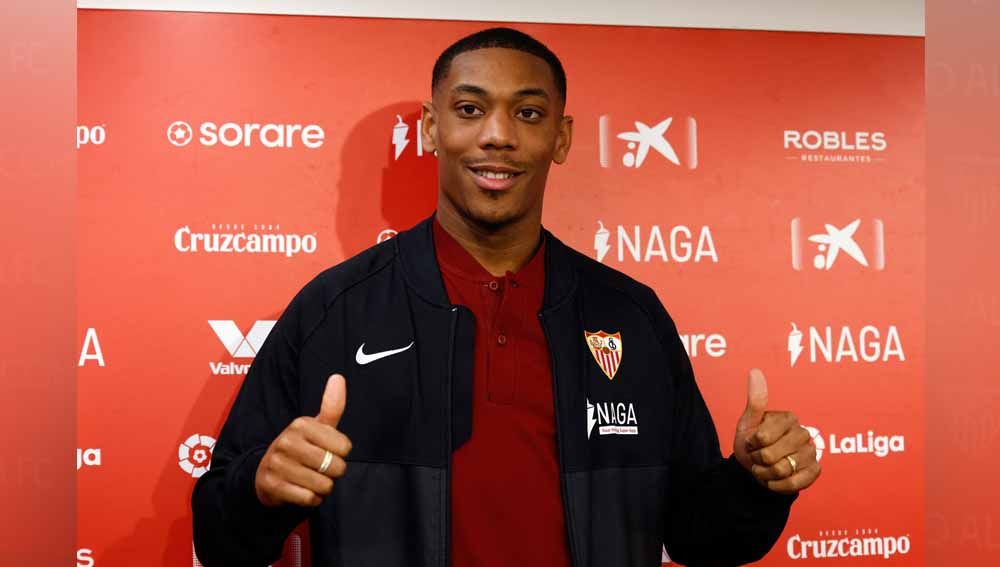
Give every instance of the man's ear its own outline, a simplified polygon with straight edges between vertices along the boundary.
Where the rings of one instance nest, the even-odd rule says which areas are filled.
[[[572,141],[572,136],[573,116],[562,116],[559,127],[559,133],[557,137],[555,151],[553,157],[553,161],[558,164],[564,163],[568,156]]]
[[[437,150],[437,145],[436,141],[437,135],[437,124],[433,106],[429,100],[422,103],[421,116],[421,139],[422,146],[425,151],[433,153]]]

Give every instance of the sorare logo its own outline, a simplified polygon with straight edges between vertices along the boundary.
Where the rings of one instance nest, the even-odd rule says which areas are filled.
[[[203,122],[196,128],[186,121],[179,120],[169,123],[166,132],[168,141],[175,147],[185,147],[195,140],[202,146],[211,147],[220,146],[230,148],[244,148],[283,149],[296,148],[317,149],[323,146],[326,140],[326,131],[318,124],[235,122],[218,123],[210,121]]]

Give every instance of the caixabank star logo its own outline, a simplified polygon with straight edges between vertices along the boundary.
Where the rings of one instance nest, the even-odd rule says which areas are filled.
[[[614,118],[607,113],[598,118],[598,134],[599,162],[602,168],[622,167],[632,170],[638,170],[649,164],[651,160],[674,166],[683,170],[695,170],[698,166],[698,134],[697,121],[692,117],[683,117],[676,120],[674,116],[661,116],[654,120]]]

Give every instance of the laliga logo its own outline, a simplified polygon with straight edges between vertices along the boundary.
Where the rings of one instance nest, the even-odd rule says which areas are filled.
[[[267,148],[289,148],[296,147],[296,141],[305,148],[314,149],[321,147],[325,140],[325,133],[322,127],[315,124],[303,125],[299,124],[253,123],[240,124],[229,122],[219,125],[213,122],[203,122],[199,128],[199,142],[205,146],[214,146],[220,143],[225,146],[230,147],[261,145]],[[194,131],[191,125],[183,121],[176,121],[167,126],[167,139],[173,146],[182,147],[188,145],[194,137]]]
[[[178,451],[179,463],[179,467],[194,478],[199,478],[209,469],[211,456],[216,440],[209,436],[205,435],[193,434],[179,445]]]
[[[835,434],[830,434],[827,442],[817,428],[809,426],[803,426],[810,434],[812,441],[816,448],[816,457],[818,461],[822,458],[825,451],[832,455],[837,454],[872,454],[879,458],[884,458],[893,453],[901,453],[905,451],[905,437],[901,435],[875,435],[874,430],[869,430],[865,433],[858,433],[854,435],[839,437]]]

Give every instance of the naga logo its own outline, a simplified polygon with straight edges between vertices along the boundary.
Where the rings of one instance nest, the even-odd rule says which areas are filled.
[[[208,322],[215,334],[233,358],[254,358],[259,351],[275,324],[276,320],[259,320],[255,322],[248,333],[244,336],[233,320],[210,320]],[[234,362],[209,362],[210,368],[213,375],[245,375],[250,368],[250,364],[238,364]]]
[[[724,356],[726,354],[727,344],[725,337],[716,333],[710,334],[681,334],[679,335],[683,345],[689,357],[694,358],[703,352],[710,357],[717,358]]]
[[[322,127],[316,124],[241,123],[228,122],[221,124],[208,121],[200,124],[198,131],[199,135],[198,140],[201,145],[210,147],[220,144],[229,148],[260,146],[270,149],[302,147],[313,149],[321,147],[325,140],[325,133]],[[167,137],[169,142],[176,147],[186,146],[195,138],[193,126],[184,121],[174,121],[167,127]]]
[[[886,134],[882,132],[857,131],[850,133],[843,131],[783,130],[786,159],[807,162],[838,163],[870,163],[874,161],[886,161],[881,157],[874,157],[888,149]]]
[[[247,232],[247,224],[212,224],[210,231],[202,232],[193,231],[189,226],[183,226],[174,232],[174,248],[181,253],[277,254],[281,254],[289,258],[300,253],[313,254],[317,248],[317,233],[306,234],[280,233],[280,225],[253,224],[252,231]]]
[[[101,455],[101,448],[76,448],[76,469],[79,470],[84,466],[91,467],[102,466]]]
[[[857,333],[846,325],[840,327],[839,331],[830,325],[823,327],[808,326],[808,360],[812,363],[822,362],[837,363],[845,361],[874,363],[879,362],[889,362],[891,358],[902,362],[906,360],[898,330],[895,325],[890,325],[886,331],[872,325],[865,325]],[[806,335],[792,322],[792,331],[788,334],[787,346],[790,356],[790,366],[794,367],[806,349],[803,343]],[[836,348],[833,347],[836,336]]]
[[[630,232],[625,226],[618,225],[616,229],[616,237],[617,261],[621,263],[626,261],[627,256],[636,262],[649,262],[657,258],[663,262],[673,261],[679,263],[710,261],[718,264],[718,257],[709,226],[703,226],[694,230],[680,224],[663,230],[657,224],[647,228],[634,224]],[[597,260],[602,263],[612,247],[610,240],[611,232],[598,220],[599,227],[594,236],[594,248]],[[668,237],[664,240],[664,230]]]
[[[603,402],[591,403],[587,398],[587,437],[590,438],[596,425],[599,435],[638,435],[638,424],[635,409],[632,403],[610,402]]]
[[[911,546],[909,534],[898,536],[881,535],[878,529],[857,529],[850,533],[846,530],[825,530],[818,533],[816,539],[807,539],[798,534],[791,536],[786,543],[786,550],[789,557],[794,560],[816,558],[880,557],[885,560],[897,554],[904,555],[910,552]]]
[[[391,142],[394,148],[394,160],[398,160],[411,141],[408,135],[410,131],[410,125],[407,124],[400,115],[396,115],[397,121],[393,128]],[[421,136],[420,136],[422,120],[417,119],[415,126],[415,150],[418,157],[424,155]]]
[[[182,470],[193,477],[198,478],[204,474],[210,467],[211,456],[216,442],[215,438],[205,435],[193,434],[180,444],[178,450],[179,465]]]
[[[696,169],[698,164],[698,154],[697,121],[690,116],[685,119],[686,133],[681,146],[684,159],[683,166],[674,147],[667,138],[667,131],[673,123],[673,117],[667,117],[651,126],[639,120],[631,122],[635,130],[628,130],[618,133],[615,138],[624,142],[625,150],[621,156],[621,162],[624,167],[637,170],[644,164],[651,151],[674,165],[683,167],[690,170]],[[611,120],[609,115],[600,115],[599,120],[599,161],[602,168],[611,168]]]
[[[871,261],[855,238],[862,219],[856,219],[841,228],[828,223],[824,225],[824,231],[809,235],[807,241],[816,244],[816,252],[811,263],[816,270],[830,271],[841,252],[863,267],[881,271],[885,269],[885,233],[884,224],[881,219],[876,218],[871,221],[870,243],[867,247],[871,256]],[[797,271],[803,270],[804,241],[801,217],[796,217],[791,222],[791,259],[793,268]]]
[[[844,454],[872,454],[879,458],[883,458],[893,453],[901,453],[905,451],[905,437],[901,435],[878,435],[872,430],[862,433],[839,437],[835,434],[830,434],[826,440],[817,428],[809,426],[803,426],[810,434],[812,441],[816,448],[817,461],[821,459],[826,451],[831,455]]]

